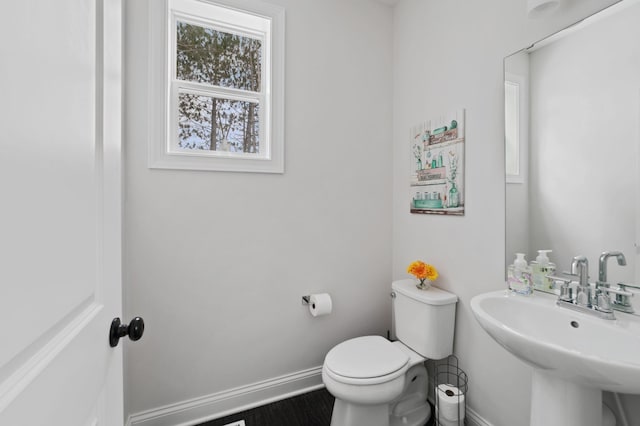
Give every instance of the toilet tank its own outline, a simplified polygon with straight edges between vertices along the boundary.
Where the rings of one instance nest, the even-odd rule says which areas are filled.
[[[397,339],[416,352],[429,359],[442,359],[452,354],[455,323],[455,308],[457,301],[457,296],[446,291],[433,287],[427,290],[421,290],[416,287],[416,282],[411,279],[393,281],[392,287],[394,319]]]

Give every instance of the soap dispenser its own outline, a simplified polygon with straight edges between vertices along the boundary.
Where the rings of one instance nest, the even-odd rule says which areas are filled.
[[[523,295],[528,295],[532,293],[531,276],[531,272],[526,260],[524,253],[516,253],[516,258],[513,264],[508,267],[508,285],[510,290],[515,293]]]
[[[556,266],[549,259],[547,254],[552,252],[552,250],[538,250],[538,256],[536,257],[536,261],[531,262],[532,278],[534,289],[550,292],[553,288],[553,280],[547,276],[554,273],[556,269]]]

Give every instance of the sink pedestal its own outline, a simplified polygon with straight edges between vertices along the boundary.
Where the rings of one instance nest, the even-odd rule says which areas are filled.
[[[597,389],[584,386],[556,377],[547,371],[534,368],[532,379],[532,397],[530,426],[602,426],[602,391]]]

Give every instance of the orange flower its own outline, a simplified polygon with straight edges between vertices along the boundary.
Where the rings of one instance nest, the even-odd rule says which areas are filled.
[[[417,278],[422,282],[426,279],[433,281],[437,279],[439,274],[434,266],[425,263],[421,261],[414,261],[407,267],[407,272],[413,275]]]

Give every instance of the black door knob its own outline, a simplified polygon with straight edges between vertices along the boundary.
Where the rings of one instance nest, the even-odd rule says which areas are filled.
[[[144,320],[140,317],[133,318],[129,324],[122,324],[120,318],[116,317],[112,321],[109,334],[109,342],[111,347],[116,347],[120,338],[128,335],[132,341],[136,341],[140,339],[144,332]]]

